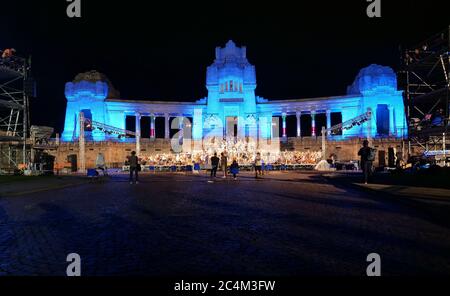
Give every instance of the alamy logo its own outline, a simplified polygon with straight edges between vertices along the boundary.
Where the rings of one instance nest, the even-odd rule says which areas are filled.
[[[75,17],[80,18],[81,16],[81,0],[66,0],[67,2],[71,2],[70,3],[67,7],[66,11],[67,15],[69,18],[73,18]]]
[[[81,276],[81,258],[79,254],[76,253],[72,253],[67,256],[66,261],[71,263],[67,266],[66,273],[66,275],[71,277],[74,276]]]
[[[368,6],[366,11],[367,15],[369,18],[373,18],[375,17],[380,18],[381,16],[381,0],[367,0],[367,2],[371,2]]]
[[[381,258],[379,254],[375,253],[370,253],[367,257],[366,261],[371,263],[367,266],[366,272],[367,276],[381,276]]]

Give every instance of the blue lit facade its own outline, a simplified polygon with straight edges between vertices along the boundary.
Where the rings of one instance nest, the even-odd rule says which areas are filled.
[[[230,40],[224,48],[216,47],[216,57],[213,63],[207,68],[206,81],[208,96],[191,103],[148,100],[143,101],[123,100],[118,97],[110,82],[105,79],[79,78],[72,82],[67,83],[65,92],[67,100],[66,117],[62,141],[72,141],[78,139],[78,115],[81,111],[94,121],[100,122],[126,130],[126,116],[136,116],[136,132],[140,131],[140,117],[145,116],[151,117],[151,129],[155,129],[155,117],[165,117],[165,137],[169,139],[169,122],[172,117],[192,118],[192,124],[184,124],[184,128],[189,128],[195,141],[211,137],[226,138],[231,136],[240,138],[249,137],[261,139],[269,139],[277,137],[277,130],[273,128],[273,116],[280,116],[282,120],[281,125],[286,126],[285,118],[292,115],[296,116],[297,124],[296,137],[302,137],[301,117],[306,115],[311,121],[311,136],[320,136],[320,130],[316,129],[315,119],[318,114],[326,114],[326,127],[331,126],[330,113],[341,112],[343,122],[364,113],[370,108],[373,115],[370,121],[343,132],[337,136],[328,136],[343,139],[355,137],[392,137],[401,138],[406,136],[406,123],[402,92],[397,90],[396,76],[392,68],[375,65],[371,65],[361,70],[352,85],[348,87],[347,95],[341,96],[306,99],[286,100],[269,100],[256,96],[256,68],[247,60],[245,47],[238,47]],[[117,136],[104,134],[96,129],[86,135],[93,141],[118,140]],[[283,133],[280,137],[286,136],[286,128],[283,128]],[[171,129],[177,129],[181,127],[177,124]]]

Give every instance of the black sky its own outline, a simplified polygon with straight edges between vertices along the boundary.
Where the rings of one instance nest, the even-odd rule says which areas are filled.
[[[382,0],[382,18],[369,20],[365,12],[368,3],[364,0],[342,1],[288,1],[210,1],[206,2],[150,1],[130,0],[126,1],[82,0],[82,19],[68,19],[65,13],[67,4],[65,0],[12,1],[3,4],[0,13],[0,48],[15,47],[21,55],[33,55],[33,74],[37,82],[38,97],[32,100],[31,111],[32,124],[48,125],[62,131],[65,110],[64,83],[73,79],[77,73],[94,69],[106,74],[125,99],[151,99],[179,101],[192,101],[206,96],[205,81],[206,67],[214,61],[214,47],[223,45],[231,38],[239,45],[246,45],[248,60],[257,67],[257,95],[272,99],[284,99],[314,97],[345,94],[346,86],[351,84],[359,69],[373,63],[387,65],[399,70],[399,46],[409,46],[450,25],[449,1],[404,1]]]

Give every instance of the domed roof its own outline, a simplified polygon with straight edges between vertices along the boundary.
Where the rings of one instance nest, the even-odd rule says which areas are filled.
[[[95,70],[90,71],[77,74],[72,82],[74,83],[78,83],[82,81],[94,82],[101,81],[107,83],[108,87],[108,94],[107,98],[120,98],[120,92],[114,88],[114,87],[111,82],[106,75]]]
[[[372,64],[360,70],[352,85],[347,88],[347,94],[360,94],[367,91],[373,91],[379,89],[385,89],[397,90],[397,78],[395,73],[392,68],[375,64]]]

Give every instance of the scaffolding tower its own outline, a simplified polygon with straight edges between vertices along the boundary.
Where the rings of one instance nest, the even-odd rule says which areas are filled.
[[[431,151],[439,152],[445,156],[450,156],[447,150],[449,138],[448,133],[449,122],[450,62],[450,25],[449,27],[428,39],[414,46],[407,49],[402,52],[402,62],[401,81],[404,89],[406,113],[407,114],[409,134],[409,155],[428,155]]]
[[[0,161],[0,170],[7,170],[17,169],[27,164],[28,160],[27,142],[27,138],[29,131],[29,96],[33,91],[34,86],[30,78],[30,62],[26,59],[15,55],[7,58],[0,58]]]

